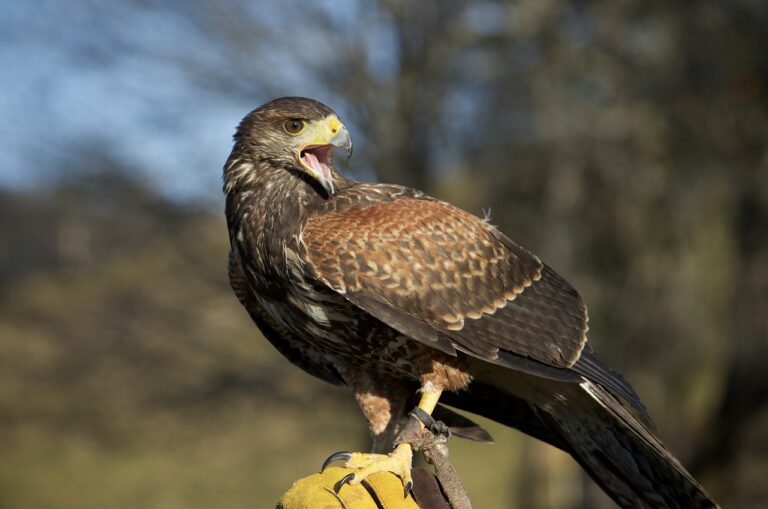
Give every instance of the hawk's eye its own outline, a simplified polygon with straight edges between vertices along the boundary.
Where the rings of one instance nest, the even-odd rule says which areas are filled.
[[[287,133],[294,135],[300,133],[304,129],[305,125],[305,121],[301,119],[288,119],[284,124],[284,128]]]

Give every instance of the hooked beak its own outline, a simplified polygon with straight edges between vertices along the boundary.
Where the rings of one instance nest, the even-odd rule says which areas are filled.
[[[298,152],[298,158],[305,171],[312,177],[325,189],[330,197],[336,192],[333,181],[333,172],[332,155],[333,149],[337,147],[345,149],[348,159],[352,155],[352,142],[347,129],[334,114],[324,119],[309,123],[305,129],[304,142]]]
[[[339,129],[335,135],[328,142],[335,147],[343,148],[346,152],[347,160],[351,158],[353,151],[353,147],[352,143],[351,138],[347,129],[342,123]]]

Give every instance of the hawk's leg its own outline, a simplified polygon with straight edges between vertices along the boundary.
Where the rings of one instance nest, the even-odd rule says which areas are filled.
[[[408,442],[400,442],[390,454],[372,454],[352,452],[341,452],[328,457],[323,466],[323,470],[330,462],[345,459],[345,467],[359,470],[346,476],[339,481],[336,486],[337,492],[345,483],[356,484],[377,472],[391,472],[398,476],[403,481],[406,497],[413,485],[410,472],[412,466],[413,448]],[[442,390],[435,388],[429,381],[422,390],[422,394],[417,408],[426,414],[431,415],[436,406]],[[424,424],[419,420],[419,428],[424,429]]]

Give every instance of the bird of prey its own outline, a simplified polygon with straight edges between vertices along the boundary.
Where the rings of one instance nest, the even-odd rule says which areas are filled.
[[[522,431],[568,452],[622,508],[716,508],[716,503],[657,438],[651,421],[633,389],[595,354],[587,340],[587,308],[578,293],[564,278],[486,221],[445,202],[399,185],[365,183],[345,178],[335,168],[332,155],[337,146],[351,155],[352,143],[346,127],[330,108],[312,99],[289,97],[272,100],[251,112],[239,123],[223,177],[230,242],[229,277],[236,295],[264,335],[291,362],[319,379],[351,388],[373,434],[373,453],[338,454],[355,473],[340,481],[355,483],[380,470],[395,472],[409,489],[412,445],[394,439],[414,399],[421,418],[442,409],[438,402],[478,414]]]

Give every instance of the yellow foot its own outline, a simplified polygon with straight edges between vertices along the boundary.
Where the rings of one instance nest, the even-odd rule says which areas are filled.
[[[398,444],[393,452],[387,455],[352,452],[339,452],[332,455],[324,462],[321,472],[331,463],[338,460],[345,460],[345,468],[358,469],[358,471],[345,476],[333,487],[337,493],[345,483],[354,485],[379,472],[391,472],[400,478],[404,485],[404,494],[406,498],[412,488],[413,484],[411,477],[412,457],[412,450],[410,445],[406,443]]]

